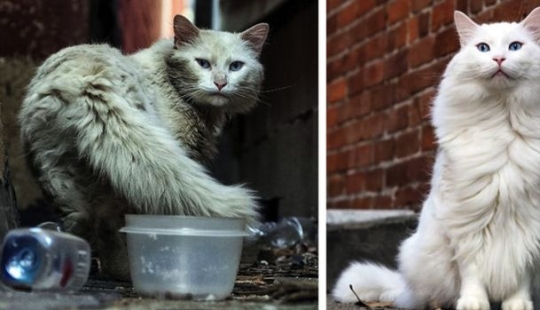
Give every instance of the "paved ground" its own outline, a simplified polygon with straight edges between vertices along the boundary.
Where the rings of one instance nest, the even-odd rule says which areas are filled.
[[[228,300],[213,302],[204,302],[188,300],[176,300],[144,298],[136,293],[130,283],[113,281],[96,278],[91,278],[81,290],[75,293],[58,293],[24,292],[0,287],[0,309],[19,310],[60,310],[71,309],[142,310],[225,309],[254,310],[258,309],[269,310],[299,310],[318,309],[318,261],[316,252],[294,249],[285,252],[281,251],[277,254],[272,251],[264,253],[265,260],[258,259],[254,262],[241,264],[232,295]]]

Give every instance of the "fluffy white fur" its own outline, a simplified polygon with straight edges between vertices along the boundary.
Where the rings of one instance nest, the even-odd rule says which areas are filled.
[[[456,27],[460,36],[461,49],[450,62],[444,74],[431,112],[439,147],[431,183],[431,190],[423,206],[417,231],[402,243],[398,259],[399,271],[392,272],[372,264],[358,263],[343,272],[332,293],[336,300],[343,302],[357,301],[347,286],[351,285],[362,300],[394,301],[399,307],[420,309],[428,306],[455,307],[460,310],[490,309],[490,302],[501,302],[503,310],[533,310],[531,287],[533,278],[540,263],[540,47],[539,43],[540,9],[536,8],[522,23],[501,23],[478,25],[460,12],[455,13]],[[522,43],[521,48],[512,50],[508,47],[514,42]],[[479,43],[487,43],[489,50],[479,51]]]
[[[125,246],[117,230],[122,226],[124,213],[173,214],[245,218],[249,222],[257,221],[257,206],[253,192],[241,186],[224,186],[209,176],[201,162],[209,160],[215,151],[214,140],[228,116],[238,112],[245,112],[255,106],[263,72],[262,67],[257,59],[268,32],[267,24],[259,24],[241,33],[233,33],[199,30],[183,17],[177,16],[175,20],[175,41],[164,40],[131,56],[124,56],[117,50],[105,45],[83,45],[67,48],[50,57],[38,70],[30,85],[19,116],[23,141],[27,150],[30,164],[34,169],[45,193],[65,215],[65,229],[87,238],[104,262],[105,273],[125,279],[127,272]],[[238,60],[244,65],[238,70],[232,70],[230,64]],[[201,66],[201,59],[207,61],[211,67]]]

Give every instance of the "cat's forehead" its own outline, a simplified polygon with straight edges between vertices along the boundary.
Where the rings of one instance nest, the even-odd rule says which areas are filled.
[[[501,23],[484,24],[479,27],[476,32],[471,43],[476,44],[480,42],[491,42],[491,43],[526,40],[532,39],[529,33],[522,25],[516,23],[499,22]]]
[[[222,55],[229,54],[244,54],[249,52],[247,44],[241,39],[239,34],[232,33],[226,32],[219,32],[208,30],[204,30],[199,32],[199,48],[205,51],[210,52],[217,52]]]

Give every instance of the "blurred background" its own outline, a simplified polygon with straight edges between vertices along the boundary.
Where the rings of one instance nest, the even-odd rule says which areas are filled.
[[[17,114],[28,83],[40,63],[51,54],[67,46],[85,43],[107,43],[129,53],[145,48],[160,38],[173,37],[172,20],[175,14],[184,14],[199,27],[239,32],[259,22],[269,22],[271,31],[260,59],[267,71],[259,106],[248,115],[237,117],[227,125],[220,142],[220,156],[210,168],[213,175],[226,184],[241,183],[257,191],[265,207],[266,221],[288,216],[317,217],[317,20],[317,0],[264,0],[252,1],[230,0],[226,1],[212,0],[201,1],[187,0],[0,0],[0,98],[1,118],[11,173],[9,177],[13,186],[23,225],[31,225],[44,219],[40,190],[26,167],[19,140]]]
[[[431,103],[442,73],[450,59],[460,47],[453,21],[454,10],[462,11],[478,23],[505,21],[519,21],[540,4],[538,0],[515,1],[509,0],[364,0],[327,0],[327,204],[328,212],[327,248],[328,258],[328,288],[332,286],[338,274],[351,260],[371,259],[390,266],[394,265],[398,243],[416,227],[415,215],[421,208],[423,199],[427,195],[436,146],[429,116]]]

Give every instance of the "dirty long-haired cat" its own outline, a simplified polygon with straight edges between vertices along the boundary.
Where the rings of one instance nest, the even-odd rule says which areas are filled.
[[[420,309],[430,306],[461,309],[490,309],[490,303],[501,303],[502,310],[532,309],[532,283],[540,263],[540,8],[536,8],[521,23],[499,23],[478,25],[462,13],[455,12],[455,22],[462,48],[449,63],[439,87],[432,111],[432,118],[439,146],[431,183],[431,190],[424,204],[416,232],[402,243],[398,259],[399,272],[371,263],[354,263],[340,276],[332,293],[336,300],[344,302],[357,301],[349,288],[350,284],[361,300],[368,301],[376,300],[393,302],[399,307]]]
[[[127,56],[106,45],[81,45],[63,49],[45,61],[30,84],[19,117],[23,140],[30,165],[35,172],[45,194],[65,215],[63,223],[66,230],[82,236],[89,240],[101,259],[104,272],[113,277],[125,278],[128,274],[124,242],[117,231],[123,224],[123,215],[127,213],[158,214],[172,214],[245,218],[249,223],[257,220],[257,206],[252,192],[240,186],[223,186],[210,177],[202,166],[216,154],[215,138],[230,115],[246,112],[255,106],[263,76],[263,68],[257,59],[268,34],[268,24],[258,24],[241,33],[232,33],[198,29],[183,16],[177,15],[174,20],[175,39],[159,41],[149,48]]]

